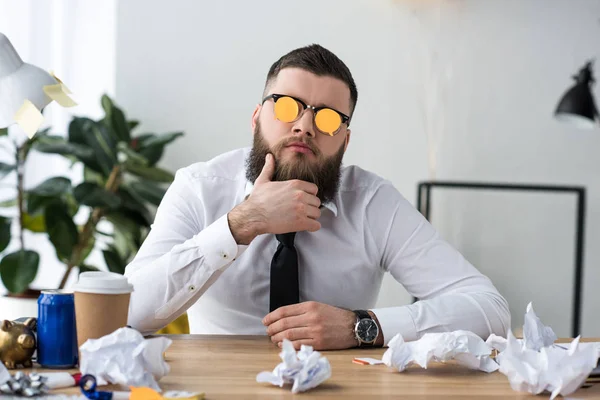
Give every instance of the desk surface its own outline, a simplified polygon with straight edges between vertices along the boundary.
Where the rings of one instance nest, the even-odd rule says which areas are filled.
[[[304,393],[292,395],[289,387],[280,388],[269,384],[256,383],[256,375],[263,370],[270,371],[280,362],[279,349],[265,336],[223,336],[175,335],[170,337],[174,341],[165,354],[172,371],[159,382],[163,390],[203,391],[208,399],[255,398],[282,398],[302,396],[301,399],[328,398],[404,398],[416,399],[453,397],[460,398],[495,398],[502,399],[532,397],[527,393],[519,393],[512,390],[505,376],[497,372],[489,374],[450,364],[433,364],[426,370],[417,366],[400,373],[393,370],[384,365],[372,366],[357,365],[351,362],[354,357],[369,357],[380,358],[386,349],[358,349],[322,352],[329,359],[332,369],[332,377],[316,388]],[[573,396],[579,399],[600,398],[600,383],[587,388],[580,388]],[[68,390],[53,391],[53,393],[76,394],[80,393],[75,387]],[[124,390],[109,385],[101,390]]]

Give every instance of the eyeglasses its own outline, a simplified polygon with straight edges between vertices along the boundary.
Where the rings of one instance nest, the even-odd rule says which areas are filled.
[[[274,103],[274,115],[277,120],[288,123],[297,121],[309,107],[314,111],[313,122],[319,132],[329,136],[335,136],[340,130],[342,123],[349,125],[350,117],[336,110],[329,107],[316,107],[308,105],[301,100],[291,96],[279,94],[271,94],[263,99],[262,105],[268,100],[273,99]]]

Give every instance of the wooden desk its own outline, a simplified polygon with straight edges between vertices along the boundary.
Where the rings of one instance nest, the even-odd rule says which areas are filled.
[[[268,384],[256,383],[256,375],[263,370],[270,371],[280,362],[279,349],[265,336],[222,336],[176,335],[170,337],[174,341],[166,353],[166,358],[171,367],[171,372],[158,382],[163,390],[179,390],[204,392],[207,399],[242,399],[289,398],[293,397],[305,399],[324,398],[330,399],[369,398],[405,398],[418,399],[454,397],[458,399],[495,398],[499,399],[532,397],[527,393],[519,393],[512,390],[505,376],[497,372],[489,374],[450,364],[435,364],[426,370],[419,367],[412,367],[401,373],[393,370],[384,365],[372,366],[357,365],[350,361],[355,357],[369,357],[380,358],[386,349],[358,349],[324,352],[332,367],[332,377],[316,388],[293,396],[288,385],[281,388]],[[580,399],[600,398],[600,383],[591,387],[580,389],[571,396]],[[66,390],[55,391],[52,393],[76,394],[80,393],[76,387]],[[123,390],[125,389],[107,385],[100,390]]]

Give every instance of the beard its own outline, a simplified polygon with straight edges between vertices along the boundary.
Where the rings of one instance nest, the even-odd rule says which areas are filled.
[[[261,173],[265,163],[265,157],[269,152],[274,156],[275,168],[271,181],[284,181],[297,179],[315,184],[318,188],[317,196],[323,204],[333,200],[339,188],[341,173],[342,160],[344,153],[344,145],[333,155],[325,158],[320,151],[310,140],[302,140],[296,137],[291,137],[280,141],[271,149],[266,142],[257,121],[254,135],[253,146],[246,161],[246,178],[253,184]],[[313,162],[309,157],[311,155],[298,152],[294,153],[291,160],[285,162],[280,160],[280,152],[289,144],[300,141],[309,146],[318,160]]]

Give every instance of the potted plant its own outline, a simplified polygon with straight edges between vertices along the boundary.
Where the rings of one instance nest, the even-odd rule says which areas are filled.
[[[71,273],[99,269],[86,261],[94,248],[101,249],[108,271],[122,273],[145,239],[152,221],[154,208],[160,203],[168,185],[173,179],[172,173],[157,166],[167,145],[182,136],[181,132],[162,134],[145,133],[133,136],[133,132],[139,122],[127,120],[123,111],[106,94],[101,101],[105,116],[98,120],[77,116],[70,122],[67,137],[50,135],[48,130],[42,131],[20,145],[4,146],[14,157],[14,164],[0,163],[0,179],[4,179],[15,170],[17,197],[1,202],[0,206],[16,208],[17,218],[0,217],[0,277],[9,294],[0,299],[0,318],[31,317],[39,292],[30,287],[43,261],[36,250],[28,247],[23,234],[25,230],[45,234],[55,250],[56,256],[65,266],[58,289],[64,288]],[[75,186],[66,176],[55,176],[30,189],[24,187],[24,167],[31,151],[63,155],[71,161],[71,167],[83,164],[83,182]],[[79,212],[87,213],[86,223],[78,225],[73,218]],[[14,310],[16,298],[21,303],[29,299],[29,308]],[[19,246],[17,250],[8,252],[7,248],[12,239],[18,239]],[[11,224],[18,224],[18,238],[11,236]],[[12,307],[12,316],[2,315]],[[100,230],[99,224],[106,226]]]

